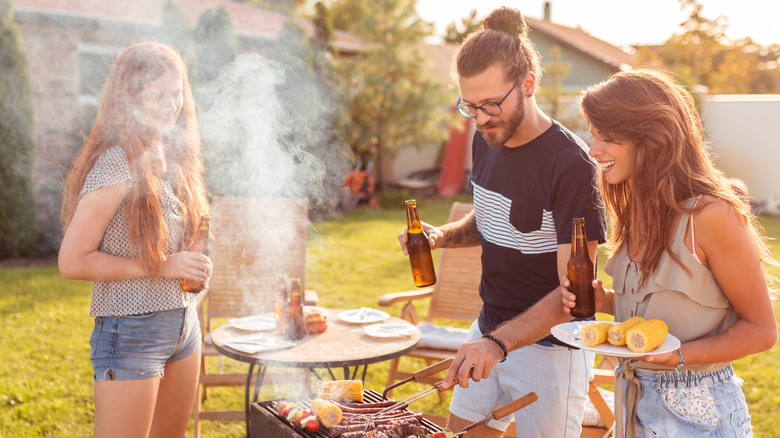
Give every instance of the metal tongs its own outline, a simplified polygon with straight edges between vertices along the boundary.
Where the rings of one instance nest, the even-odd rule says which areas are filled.
[[[407,383],[415,381],[420,382],[423,378],[429,377],[447,369],[448,369],[454,360],[455,359],[451,357],[414,373],[410,377],[393,384],[385,388],[382,394],[383,398],[387,398],[387,393],[391,390]]]
[[[420,392],[404,400],[398,402],[373,414],[368,417],[374,417],[393,410],[402,409],[409,405],[409,404],[430,394],[442,391],[443,380],[434,384],[432,388]],[[405,383],[433,375],[448,368],[454,360],[454,358],[449,358],[430,366],[413,374],[412,377],[406,379],[385,389],[383,396],[388,390]],[[453,381],[453,385],[458,382],[457,375]],[[473,367],[470,371],[469,378],[473,372]]]
[[[529,393],[492,411],[491,415],[482,420],[471,424],[462,429],[461,431],[454,434],[454,437],[460,437],[468,431],[486,423],[494,419],[500,419],[516,411],[521,409],[538,400],[538,395],[534,392],[529,392]]]

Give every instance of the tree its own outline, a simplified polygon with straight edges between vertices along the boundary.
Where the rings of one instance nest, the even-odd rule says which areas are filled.
[[[196,60],[196,67],[193,75],[195,84],[200,84],[213,80],[218,74],[220,69],[234,61],[237,53],[237,43],[233,31],[231,17],[225,8],[221,6],[215,10],[210,9],[203,12],[199,18],[194,30],[194,40]]]
[[[382,173],[380,162],[383,157],[391,156],[402,147],[444,143],[448,131],[446,121],[451,120],[446,99],[446,86],[429,77],[423,70],[424,60],[418,48],[424,38],[431,34],[432,26],[417,15],[414,0],[383,0],[367,2],[360,0],[337,0],[331,8],[335,27],[364,38],[366,51],[352,58],[340,60],[335,66],[341,77],[341,92],[346,102],[344,108],[343,137],[355,154],[366,162],[372,159],[381,191]]]
[[[561,97],[563,93],[563,87],[562,82],[563,78],[567,76],[571,69],[571,64],[561,61],[562,50],[560,46],[556,45],[550,48],[548,61],[544,64],[545,74],[544,78],[546,86],[541,89],[541,99],[543,103],[546,103],[549,108],[549,116],[560,121],[561,113]]]
[[[193,40],[192,30],[190,25],[178,6],[170,0],[167,0],[164,5],[161,20],[161,25],[158,40],[176,49],[190,66],[194,65]]]
[[[657,48],[644,48],[640,50],[638,58],[641,64],[667,69],[684,78],[692,85],[704,85],[712,94],[743,93],[776,93],[780,91],[780,72],[777,61],[780,56],[780,46],[774,45],[765,48],[748,38],[731,42],[726,36],[728,25],[727,19],[722,16],[712,19],[707,18],[702,15],[703,6],[696,0],[679,0],[682,10],[688,10],[688,18],[680,25],[682,32],[674,35],[661,46]]]
[[[15,22],[12,6],[9,0],[0,0],[0,63],[2,70],[0,77],[0,128],[0,188],[0,259],[34,254],[34,246],[38,237],[37,217],[33,192],[32,175],[34,146],[32,133],[33,113],[30,92],[26,70],[26,59],[20,43],[20,32]]]
[[[445,34],[443,38],[446,43],[461,44],[465,38],[468,35],[479,28],[482,24],[483,18],[477,18],[477,9],[472,9],[467,17],[462,19],[460,26],[455,22],[448,24],[445,29]]]

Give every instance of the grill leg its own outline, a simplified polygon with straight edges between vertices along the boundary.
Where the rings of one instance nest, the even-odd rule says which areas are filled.
[[[245,415],[246,437],[249,438],[250,434],[250,411],[251,403],[258,401],[260,388],[266,369],[266,367],[255,362],[250,362],[247,377],[245,391]],[[258,367],[257,375],[255,381],[254,397],[250,400],[250,393],[255,366]]]

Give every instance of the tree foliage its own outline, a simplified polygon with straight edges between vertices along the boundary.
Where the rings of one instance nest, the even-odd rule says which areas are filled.
[[[419,48],[425,38],[431,34],[432,26],[417,15],[414,0],[382,0],[367,2],[360,0],[338,0],[331,5],[335,28],[346,31],[365,39],[365,51],[352,58],[339,60],[335,66],[341,78],[341,95],[344,100],[343,137],[355,154],[366,162],[370,160],[378,164],[383,157],[391,156],[402,147],[444,143],[448,131],[445,121],[449,119],[446,98],[446,85],[427,75],[424,70],[425,61]],[[381,166],[376,165],[377,181],[382,181]]]
[[[722,16],[713,19],[707,18],[702,14],[703,6],[698,0],[679,0],[682,9],[688,11],[688,17],[680,26],[681,32],[674,35],[661,46],[657,48],[642,48],[639,53],[639,63],[666,69],[684,78],[693,85],[705,86],[710,94],[732,94],[737,93],[756,94],[780,92],[780,70],[777,65],[780,54],[780,45],[776,44],[764,47],[749,38],[745,38],[732,41],[727,38],[728,20]]]
[[[25,68],[26,60],[20,41],[20,32],[14,20],[14,15],[10,0],[0,0],[0,63],[2,70],[0,77],[0,164],[0,259],[19,256],[32,255],[38,235],[37,218],[33,190],[32,175],[34,150],[33,139],[33,112],[28,80]]]
[[[188,65],[194,65],[193,40],[193,32],[189,23],[179,7],[171,0],[167,0],[164,5],[161,17],[161,26],[158,38],[159,41],[176,49],[186,61]]]
[[[483,18],[477,17],[477,9],[472,9],[467,17],[464,17],[459,25],[455,22],[448,24],[445,29],[445,34],[443,38],[446,43],[461,44],[465,38],[468,35],[479,28],[482,24]]]
[[[227,10],[221,7],[204,11],[199,18],[194,30],[194,43],[196,59],[196,65],[194,71],[194,82],[201,83],[211,81],[219,74],[219,70],[234,61],[237,55],[237,42],[233,30],[231,17]]]

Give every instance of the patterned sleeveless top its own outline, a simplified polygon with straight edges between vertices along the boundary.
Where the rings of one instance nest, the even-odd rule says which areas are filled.
[[[135,279],[114,281],[95,281],[91,301],[90,316],[106,316],[131,315],[185,307],[194,299],[195,295],[181,290],[181,279],[157,277],[144,277]],[[132,179],[129,162],[122,147],[113,147],[104,152],[98,159],[86,178],[81,194],[129,181],[132,185]],[[179,201],[175,196],[169,181],[163,179],[161,184],[163,192],[161,199],[163,216],[168,235],[165,254],[172,254],[180,251],[183,237],[183,217]],[[103,253],[128,258],[132,255],[128,239],[129,231],[127,213],[127,200],[124,200],[108,224],[98,248]]]

